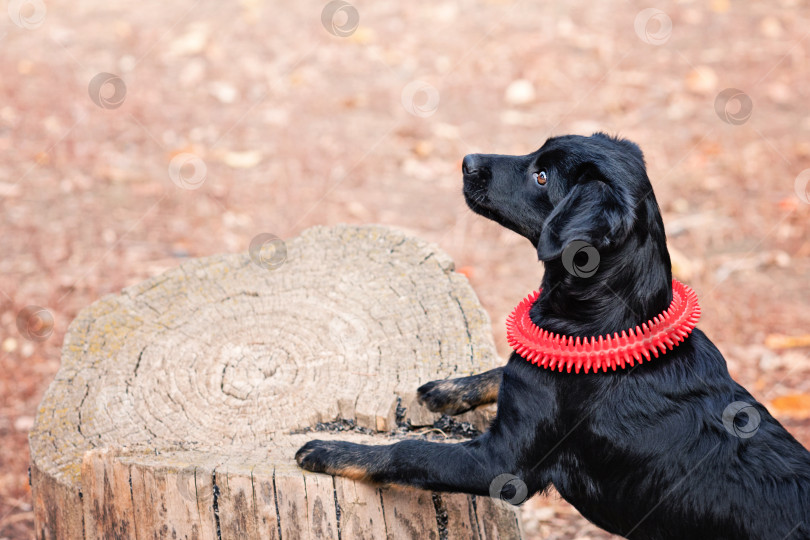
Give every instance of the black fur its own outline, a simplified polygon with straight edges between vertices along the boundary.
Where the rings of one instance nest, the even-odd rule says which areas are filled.
[[[496,401],[501,384],[503,368],[496,368],[477,375],[446,380],[432,381],[421,386],[418,390],[418,397],[420,402],[432,411],[450,415],[456,415],[461,414],[478,406]]]
[[[517,476],[531,495],[552,485],[589,520],[612,533],[635,539],[810,539],[810,454],[742,387],[730,378],[723,356],[698,328],[683,343],[651,362],[615,372],[594,374],[566,374],[539,368],[513,353],[501,374],[497,415],[490,429],[473,441],[452,445],[410,440],[375,448],[311,440],[295,456],[302,467],[315,471],[347,474],[382,483],[408,484],[428,489],[488,495],[502,473]],[[471,155],[464,159],[464,195],[471,209],[528,238],[545,264],[542,296],[529,313],[535,324],[557,333],[578,336],[607,334],[633,327],[663,311],[671,300],[671,271],[663,225],[639,147],[628,141],[597,134],[590,137],[567,136],[550,139],[537,151],[526,156]],[[599,263],[595,274],[581,278],[566,265],[566,248],[578,240],[596,248]],[[434,408],[459,402],[465,388],[482,384],[473,377],[459,383],[421,387],[423,401]],[[514,501],[515,481],[500,494]],[[547,183],[539,186],[533,175],[546,170]],[[574,265],[585,265],[581,257],[572,259]],[[471,397],[464,407],[477,405]]]

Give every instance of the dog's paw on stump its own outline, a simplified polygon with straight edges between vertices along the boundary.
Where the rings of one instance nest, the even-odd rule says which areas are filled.
[[[370,469],[362,464],[373,464],[373,447],[367,447],[344,441],[335,441],[313,440],[308,442],[296,452],[295,459],[299,466],[309,471],[341,476],[357,480],[370,480]]]
[[[498,395],[502,377],[502,368],[498,368],[483,373],[459,378],[431,381],[417,388],[417,401],[433,412],[449,415],[459,415],[479,406],[496,402]]]
[[[433,412],[450,415],[456,415],[470,410],[473,406],[464,400],[463,389],[452,379],[431,381],[419,387],[417,391],[418,402]]]
[[[194,260],[115,295],[106,296],[81,312],[66,333],[60,370],[42,401],[30,440],[35,525],[37,538],[195,537],[268,538],[338,538],[338,521],[342,538],[409,538],[416,529],[420,538],[438,538],[437,509],[429,491],[380,487],[351,479],[363,475],[340,466],[347,443],[386,444],[397,425],[430,425],[439,417],[418,404],[415,390],[427,381],[480,372],[497,364],[489,321],[465,278],[453,271],[452,260],[435,246],[385,227],[312,228],[285,243],[273,237],[273,253],[259,251]],[[449,538],[512,538],[520,534],[515,511],[496,501],[459,494],[442,494],[440,512],[446,512]],[[341,417],[366,430],[314,431]],[[345,476],[332,477],[301,470],[295,460],[296,450],[303,448],[297,457],[306,468],[334,469]]]

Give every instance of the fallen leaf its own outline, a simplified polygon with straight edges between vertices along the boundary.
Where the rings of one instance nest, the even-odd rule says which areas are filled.
[[[701,94],[707,94],[714,91],[718,82],[718,77],[715,71],[710,66],[699,66],[690,71],[686,78],[686,86],[690,91]]]
[[[250,168],[256,166],[262,159],[262,153],[257,150],[252,151],[238,152],[226,152],[223,157],[223,162],[227,165],[233,168]]]
[[[771,407],[777,412],[793,418],[804,419],[810,418],[810,395],[806,394],[791,394],[774,398],[771,403]]]
[[[349,41],[360,44],[365,44],[369,43],[374,40],[375,36],[374,32],[371,28],[365,27],[358,27],[348,38]]]
[[[21,191],[20,186],[16,183],[0,182],[0,197],[7,198],[17,197],[21,195]]]
[[[767,16],[760,21],[759,29],[762,35],[771,39],[776,39],[781,37],[784,32],[781,22],[776,17],[772,16]]]
[[[802,157],[806,157],[810,156],[810,142],[801,141],[797,141],[794,145],[794,150],[798,156]]]
[[[182,154],[189,153],[194,154],[201,157],[203,153],[202,150],[194,145],[186,145],[185,147],[172,149],[168,155],[168,159],[170,160]]]
[[[785,104],[791,103],[794,99],[794,92],[789,85],[778,82],[770,84],[767,88],[767,95],[774,103]]]
[[[794,336],[790,336],[779,334],[769,334],[765,340],[765,345],[770,348],[775,349],[783,349],[805,347],[810,347],[810,335]]]
[[[471,266],[462,266],[457,269],[457,272],[464,275],[468,279],[472,279],[472,278],[474,274],[474,268]]]
[[[524,79],[518,79],[509,84],[505,91],[504,100],[511,105],[525,105],[534,101],[536,93],[535,92],[534,86],[531,81]]]
[[[695,272],[695,266],[691,260],[688,257],[678,250],[670,246],[668,248],[670,255],[672,271],[675,276],[683,281],[687,281],[691,280]]]
[[[168,48],[168,55],[172,57],[188,56],[200,53],[204,50],[208,42],[210,34],[210,28],[206,23],[192,23],[186,32],[169,43]]]
[[[2,345],[2,350],[5,352],[12,352],[16,350],[18,345],[17,340],[14,338],[10,337],[3,340]]]
[[[433,146],[430,141],[424,140],[420,140],[415,143],[413,147],[413,151],[417,156],[422,157],[426,157],[430,155],[433,150]]]
[[[224,81],[214,81],[209,84],[208,89],[211,95],[224,104],[232,104],[239,96],[239,92],[236,87],[229,83]]]
[[[16,418],[14,422],[14,426],[15,430],[22,432],[27,432],[31,430],[34,424],[34,416],[23,415]]]
[[[791,197],[782,198],[778,203],[779,208],[787,212],[791,212],[795,210],[798,206],[798,201],[795,197]]]

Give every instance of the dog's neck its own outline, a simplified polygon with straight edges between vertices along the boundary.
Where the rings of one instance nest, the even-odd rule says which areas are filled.
[[[668,308],[672,299],[671,266],[661,225],[660,231],[648,230],[632,235],[621,247],[607,253],[601,253],[598,271],[589,278],[574,277],[564,266],[560,258],[545,263],[545,272],[542,282],[542,296],[530,313],[533,322],[544,329],[565,335],[586,337],[620,332],[650,320]]]

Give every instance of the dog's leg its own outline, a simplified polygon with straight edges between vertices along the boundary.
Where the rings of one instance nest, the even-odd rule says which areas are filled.
[[[518,460],[511,457],[509,445],[495,440],[487,433],[477,439],[458,444],[437,443],[419,440],[405,440],[392,445],[371,446],[339,441],[313,440],[301,447],[296,454],[296,460],[301,467],[310,471],[343,476],[385,485],[392,484],[408,485],[430,490],[460,492],[482,495],[494,494],[515,504],[521,503],[526,497],[546,486],[537,486],[531,481],[525,479],[520,470],[514,470]]]
[[[417,391],[419,402],[426,406],[430,411],[451,415],[457,415],[479,406],[497,401],[503,373],[503,368],[501,367],[476,375],[452,379],[432,381],[421,386]]]
[[[550,481],[548,465],[554,462],[555,438],[538,438],[537,433],[554,433],[556,420],[555,411],[556,397],[553,386],[536,384],[535,380],[525,375],[533,366],[513,355],[518,360],[510,360],[510,369],[493,371],[479,376],[491,380],[502,379],[497,415],[489,430],[474,440],[456,444],[437,443],[421,440],[404,440],[392,445],[371,446],[339,441],[310,441],[297,451],[296,460],[301,467],[311,471],[339,475],[385,484],[400,484],[441,491],[463,492],[488,496],[492,490],[512,502],[520,502],[510,490],[526,491],[527,496],[547,487]],[[546,456],[538,462],[532,456]]]

